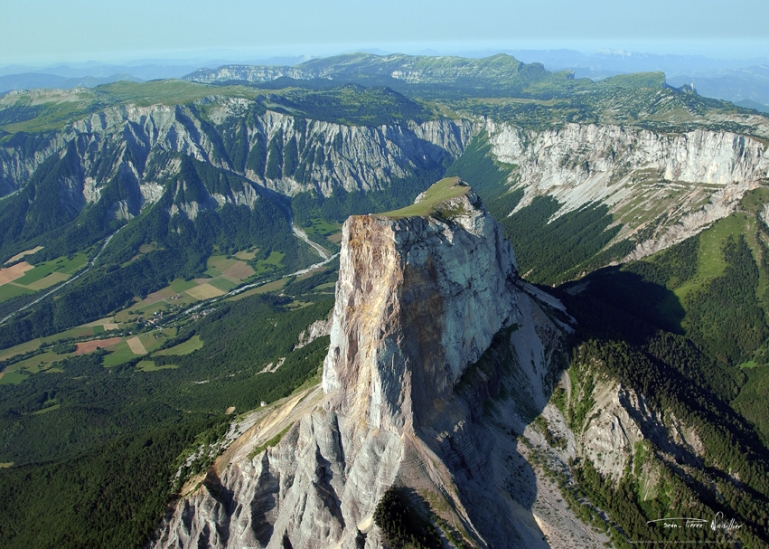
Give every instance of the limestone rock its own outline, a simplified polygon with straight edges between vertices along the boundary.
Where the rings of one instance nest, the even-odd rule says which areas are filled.
[[[329,353],[324,364],[323,388],[328,393],[336,393],[340,411],[376,428],[401,429],[408,425],[412,429],[424,410],[432,408],[434,400],[447,397],[467,365],[478,360],[498,330],[517,321],[514,255],[500,228],[472,192],[455,200],[463,213],[448,221],[432,217],[409,217],[397,220],[384,216],[355,216],[345,223]]]
[[[180,204],[171,213],[195,217],[200,210],[229,204],[253,206],[265,188],[289,196],[312,190],[327,197],[337,188],[353,191],[385,190],[394,181],[424,170],[436,169],[462,153],[474,130],[470,121],[442,119],[374,127],[352,126],[322,121],[301,119],[269,110],[253,117],[249,125],[242,127],[246,157],[253,149],[273,143],[280,150],[291,142],[298,144],[304,170],[303,174],[264,174],[234,161],[221,151],[221,141],[236,123],[238,127],[254,102],[241,98],[210,97],[188,105],[113,106],[74,122],[62,130],[37,136],[33,148],[10,143],[0,146],[0,196],[22,188],[41,164],[54,155],[62,156],[71,150],[76,158],[80,174],[78,180],[66,183],[75,195],[72,203],[79,211],[87,204],[101,199],[103,188],[116,176],[131,196],[129,203],[110,205],[122,217],[134,217],[145,207],[158,201],[166,190],[160,183],[181,173],[179,153],[244,179],[230,188],[205,191],[195,204]],[[202,118],[198,111],[205,106],[207,119]],[[174,198],[184,190],[183,186],[174,191]]]
[[[416,505],[441,526],[445,545],[456,548],[447,533],[476,548],[548,547],[542,532],[564,532],[562,547],[575,540],[583,547],[599,547],[607,538],[584,527],[526,461],[514,436],[544,407],[556,377],[561,330],[546,311],[563,306],[553,298],[540,303],[517,277],[513,252],[498,226],[470,189],[441,204],[442,213],[420,216],[355,216],[345,223],[329,352],[324,363],[322,387],[309,388],[266,411],[217,461],[198,489],[192,486],[164,522],[152,547],[279,548],[382,548],[382,533],[372,519],[378,501],[390,486],[408,487]],[[275,447],[263,449],[264,443],[283,431],[282,439]]]
[[[637,247],[626,259],[638,259],[682,241],[733,212],[746,192],[769,179],[769,162],[764,144],[757,139],[733,133],[698,129],[684,133],[668,135],[632,127],[567,124],[560,129],[535,132],[487,120],[485,125],[495,157],[502,162],[517,165],[515,187],[525,192],[516,209],[528,206],[537,195],[556,198],[562,204],[554,218],[591,204],[604,204],[623,228],[611,243],[648,232],[652,236],[642,236]]]

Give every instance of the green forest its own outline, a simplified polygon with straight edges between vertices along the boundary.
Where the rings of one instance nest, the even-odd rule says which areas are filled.
[[[0,385],[0,462],[13,462],[13,467],[0,470],[0,538],[3,547],[139,547],[155,529],[173,492],[178,457],[204,440],[214,441],[233,418],[223,412],[233,405],[239,414],[259,407],[260,401],[275,402],[317,376],[328,346],[327,336],[294,351],[300,332],[313,321],[327,316],[333,302],[329,297],[310,293],[314,284],[326,283],[326,276],[296,284],[305,306],[290,306],[293,298],[257,295],[219,305],[213,312],[186,326],[166,349],[197,336],[205,343],[198,351],[182,356],[159,356],[153,359],[161,364],[173,362],[175,367],[148,372],[137,369],[138,359],[110,368],[103,367],[104,351],[64,360],[55,368],[59,373],[34,374],[19,385]],[[273,373],[260,373],[266,364],[284,357],[286,361]]]
[[[768,542],[766,509],[769,504],[769,432],[766,421],[769,414],[766,398],[757,398],[767,376],[766,346],[767,342],[766,307],[763,280],[769,273],[766,269],[766,247],[755,224],[731,224],[727,221],[660,253],[640,261],[596,271],[581,280],[582,291],[569,292],[577,283],[561,286],[560,297],[577,320],[578,329],[573,338],[572,379],[579,380],[589,394],[594,379],[614,379],[643,395],[656,412],[694,428],[706,449],[703,455],[687,454],[676,456],[677,467],[670,467],[661,448],[651,446],[639,453],[618,485],[603,479],[589,460],[581,460],[572,466],[579,488],[575,498],[584,497],[609,512],[618,527],[612,538],[619,547],[630,547],[629,540],[711,540],[707,533],[679,531],[674,534],[647,526],[647,521],[667,516],[688,516],[709,519],[718,511],[744,525],[738,536],[747,547],[762,547]],[[661,475],[656,496],[643,495],[641,486],[650,466]],[[591,403],[576,403],[570,413],[573,428],[580,429]],[[701,253],[704,246],[717,246],[721,271],[712,271],[712,257]],[[726,231],[724,227],[754,227],[754,231]],[[584,519],[591,514],[583,508]]]

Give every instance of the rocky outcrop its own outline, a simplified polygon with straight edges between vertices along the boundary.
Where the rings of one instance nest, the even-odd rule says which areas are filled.
[[[298,349],[303,347],[314,341],[320,337],[329,335],[331,330],[332,316],[324,320],[319,320],[312,323],[307,329],[302,331],[299,335],[297,344],[295,345],[294,349]]]
[[[651,406],[643,395],[609,377],[596,375],[589,366],[579,365],[572,379],[580,379],[580,387],[569,387],[571,407],[576,408],[579,402],[590,402],[591,406],[584,414],[585,419],[581,425],[572,425],[575,444],[575,455],[590,460],[596,470],[605,478],[617,483],[627,472],[628,466],[633,464],[639,449],[654,449],[662,458],[683,466],[701,467],[704,454],[704,446],[696,430],[682,422],[671,413],[665,414]],[[564,382],[570,378],[564,377]]]
[[[546,311],[552,307],[533,299],[517,279],[512,250],[498,226],[469,189],[450,201],[440,216],[356,216],[345,222],[330,348],[323,367],[323,388],[309,389],[272,408],[218,460],[197,489],[193,478],[187,493],[161,527],[155,547],[223,547],[366,548],[383,547],[382,533],[372,520],[377,503],[391,485],[409,489],[416,510],[439,526],[445,544],[450,547],[547,547],[542,528],[570,533],[582,547],[598,546],[606,539],[584,528],[558,497],[550,496],[520,452],[515,436],[545,405],[555,377],[554,355],[559,353],[560,330]],[[279,444],[265,449],[265,442],[284,432]]]
[[[160,199],[167,190],[167,181],[182,177],[187,185],[196,186],[193,199],[177,199],[179,190],[175,191],[171,214],[181,213],[193,219],[199,210],[229,204],[253,206],[264,188],[289,196],[311,190],[328,197],[338,188],[353,191],[385,190],[394,181],[425,171],[436,170],[461,154],[473,131],[470,122],[444,119],[374,127],[354,126],[294,117],[267,110],[246,99],[213,97],[192,104],[175,106],[155,105],[147,107],[132,105],[110,107],[73,123],[63,130],[36,136],[21,135],[0,147],[0,190],[7,194],[24,186],[38,167],[52,156],[62,157],[69,152],[77,159],[79,178],[74,187],[79,189],[78,208],[102,199],[109,184],[120,185],[119,195],[131,197],[109,205],[118,217],[129,218]],[[185,155],[207,166],[216,175],[203,178],[203,184],[187,181],[181,160]],[[228,184],[213,183],[227,179]]]
[[[632,237],[638,239],[638,247],[629,259],[642,257],[679,242],[700,231],[714,221],[732,213],[746,191],[769,179],[769,164],[763,142],[742,135],[699,129],[685,133],[668,135],[630,127],[569,124],[558,130],[535,132],[508,125],[486,121],[486,128],[495,157],[500,161],[516,166],[514,187],[525,191],[517,209],[528,206],[536,196],[550,196],[562,203],[556,217],[591,204],[604,204],[623,227],[614,241]]]
[[[324,365],[323,388],[328,393],[334,393],[339,411],[377,428],[413,430],[420,417],[433,407],[434,401],[448,396],[467,365],[478,360],[498,330],[517,321],[514,255],[500,228],[486,211],[480,208],[477,196],[472,192],[459,199],[461,213],[448,222],[432,217],[412,217],[393,219],[383,216],[354,217],[345,222],[340,260],[340,278],[338,282],[329,354]]]
[[[310,76],[300,69],[287,66],[265,66],[243,65],[227,65],[214,69],[200,69],[184,77],[187,80],[195,82],[206,83],[240,81],[259,83],[268,82],[283,77],[287,77],[299,80],[311,78]]]
[[[86,170],[95,176],[97,164],[100,168],[96,188],[123,163],[141,180],[147,164],[157,152],[182,153],[220,169],[245,176],[253,181],[289,195],[316,187],[327,197],[337,185],[349,190],[381,190],[393,179],[407,176],[411,170],[460,155],[473,130],[469,122],[441,120],[376,127],[349,126],[327,122],[307,120],[269,111],[255,117],[242,137],[248,145],[245,155],[260,142],[265,147],[277,136],[275,147],[281,149],[292,140],[300,146],[297,154],[305,157],[311,171],[307,178],[313,184],[288,177],[275,179],[257,173],[248,166],[240,166],[222,150],[222,132],[233,130],[227,125],[239,121],[253,105],[252,101],[234,98],[214,98],[189,105],[175,106],[156,105],[147,107],[131,105],[111,107],[76,122],[62,131],[39,137],[32,152],[10,144],[0,147],[0,180],[11,189],[23,186],[37,167],[50,156],[64,150],[69,142],[76,142]],[[105,157],[116,163],[111,170],[105,170],[103,164]],[[208,121],[198,111],[204,105],[207,110]]]

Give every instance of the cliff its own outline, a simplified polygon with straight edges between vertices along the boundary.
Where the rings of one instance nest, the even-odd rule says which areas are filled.
[[[324,364],[323,386],[325,393],[334,394],[335,406],[343,413],[377,428],[412,429],[433,406],[434,401],[448,396],[467,365],[477,361],[497,331],[519,320],[516,302],[514,255],[500,228],[480,205],[477,195],[471,191],[442,203],[446,211],[457,212],[448,221],[443,217],[419,217],[355,216],[345,223],[329,355]],[[445,180],[433,186],[433,191],[456,180]]]
[[[242,178],[242,185],[230,188],[207,184],[204,197],[171,213],[183,211],[193,218],[202,207],[214,208],[227,203],[252,205],[263,187],[290,196],[310,190],[327,197],[340,188],[349,191],[385,190],[395,180],[408,177],[423,170],[434,170],[462,153],[473,128],[469,122],[444,119],[369,127],[305,119],[267,110],[262,113],[253,101],[237,98],[211,97],[187,105],[113,106],[79,120],[58,131],[35,135],[20,135],[0,146],[0,193],[7,194],[24,187],[38,168],[52,156],[63,157],[69,153],[77,167],[77,176],[72,183],[72,207],[79,211],[87,204],[100,201],[107,187],[117,179],[121,188],[120,195],[130,197],[109,206],[121,217],[130,217],[162,198],[166,181],[181,173],[180,154],[189,157],[221,172],[217,179],[235,176]]]
[[[487,120],[485,127],[493,154],[498,161],[515,166],[513,188],[523,190],[524,196],[515,209],[525,208],[538,196],[549,196],[561,203],[555,218],[591,204],[603,204],[622,228],[610,244],[630,238],[637,242],[637,246],[627,259],[637,259],[673,245],[699,232],[713,222],[734,212],[745,193],[769,179],[769,163],[762,140],[734,133],[701,129],[675,134],[663,134],[638,128],[609,125],[566,124],[560,129],[535,132]]]
[[[389,214],[351,217],[345,224],[329,351],[323,366],[322,388],[310,388],[254,418],[252,427],[221,456],[197,488],[194,478],[160,531],[154,547],[382,547],[384,536],[372,517],[385,491],[394,486],[407,491],[414,511],[438,526],[439,535],[450,547],[545,547],[542,526],[577,538],[581,546],[598,546],[604,538],[585,529],[550,488],[540,485],[514,437],[545,406],[556,377],[562,324],[552,316],[562,306],[553,298],[535,299],[536,291],[517,279],[512,248],[471,189],[454,178],[433,185],[412,207]],[[277,436],[281,441],[272,447],[264,447]]]

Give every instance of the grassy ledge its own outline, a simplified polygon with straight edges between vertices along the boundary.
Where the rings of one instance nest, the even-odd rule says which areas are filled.
[[[425,217],[434,215],[439,212],[439,207],[442,203],[451,199],[465,195],[469,192],[470,186],[465,183],[458,177],[449,177],[440,180],[427,189],[422,200],[409,206],[396,210],[379,214],[394,219],[399,219],[412,216],[420,216]]]

